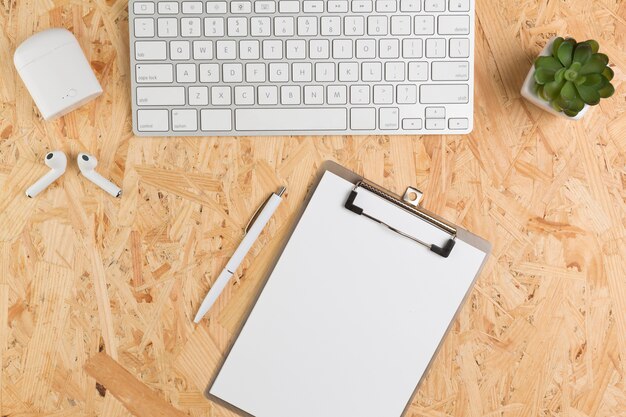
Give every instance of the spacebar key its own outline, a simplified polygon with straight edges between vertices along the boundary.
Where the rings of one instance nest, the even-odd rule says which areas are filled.
[[[314,131],[347,130],[347,110],[344,108],[296,108],[262,109],[255,108],[253,109],[237,109],[235,112],[235,122],[236,130],[241,131]]]

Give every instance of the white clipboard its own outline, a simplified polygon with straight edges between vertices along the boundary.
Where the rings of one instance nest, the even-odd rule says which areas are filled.
[[[205,391],[208,398],[246,417],[398,417],[404,414],[444,337],[485,262],[490,249],[490,243],[418,207],[420,192],[410,187],[402,199],[332,162],[327,162],[321,167],[317,181],[258,298],[222,366]]]

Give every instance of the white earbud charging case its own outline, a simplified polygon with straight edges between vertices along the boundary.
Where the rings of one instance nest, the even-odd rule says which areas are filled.
[[[102,89],[78,42],[72,33],[65,29],[56,28],[43,31],[32,36],[23,42],[17,49],[14,55],[14,63],[17,70],[42,115],[45,120],[51,120],[62,116],[102,94]]]

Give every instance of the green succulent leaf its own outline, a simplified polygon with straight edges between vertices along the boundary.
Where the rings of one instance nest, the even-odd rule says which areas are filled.
[[[544,92],[545,96],[552,100],[556,99],[559,95],[561,89],[565,83],[565,81],[553,81],[544,85]]]
[[[581,65],[585,64],[589,60],[593,54],[592,49],[590,45],[586,43],[581,43],[576,46],[574,53],[573,58],[574,63],[578,63]]]
[[[579,95],[584,102],[589,105],[597,105],[599,102],[601,97],[598,91],[592,87],[582,85],[578,86],[575,86]]]
[[[579,111],[568,109],[566,109],[562,112],[565,114],[569,117],[576,117],[578,115]]]
[[[607,68],[606,66],[602,72],[602,75],[609,81],[611,81],[612,80],[614,76],[614,72],[611,68],[607,66]]]
[[[564,38],[560,37],[558,37],[554,39],[552,46],[552,56],[556,59],[558,59],[558,56],[557,52],[560,46],[564,41]]]
[[[554,100],[550,102],[551,107],[557,111],[562,113],[563,109],[556,100]]]
[[[580,70],[579,72],[581,75],[585,75],[595,73],[603,73],[604,69],[608,63],[608,57],[604,54],[595,53],[591,57]]]
[[[606,86],[605,86],[598,90],[598,94],[599,94],[601,98],[606,98],[610,97],[614,94],[615,90],[614,86],[609,82],[607,82]]]
[[[570,110],[573,110],[577,112],[581,111],[584,108],[585,104],[583,100],[577,95],[575,99],[573,100],[572,101],[569,107]]]
[[[534,76],[536,83],[542,85],[554,80],[556,71],[550,69],[544,68],[540,68],[535,71]]]
[[[591,47],[592,51],[593,54],[597,53],[599,49],[599,43],[595,40],[591,39],[584,42],[583,43],[587,44]]]
[[[564,77],[565,73],[567,70],[566,68],[562,68],[558,70],[557,70],[554,76],[554,80],[559,82],[564,80]]]
[[[569,67],[572,62],[573,53],[574,49],[575,41],[571,39],[566,39],[559,47],[557,53],[558,58],[561,63],[564,67]]]
[[[537,69],[542,68],[551,70],[556,71],[564,67],[562,65],[556,58],[549,56],[539,56],[535,62],[535,68]]]
[[[560,92],[560,97],[568,101],[574,100],[576,97],[576,88],[573,82],[569,81],[567,81],[563,86]]]
[[[582,85],[596,89],[602,88],[604,81],[602,80],[606,80],[602,75],[598,74],[590,74],[585,77],[585,81]]]

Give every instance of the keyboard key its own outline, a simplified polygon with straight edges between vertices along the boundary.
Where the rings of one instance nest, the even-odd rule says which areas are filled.
[[[263,59],[273,60],[282,59],[283,57],[283,42],[280,40],[263,40]]]
[[[250,63],[246,65],[246,81],[252,83],[260,83],[266,81],[266,67],[264,63]]]
[[[181,18],[181,36],[186,37],[201,37],[201,20],[198,16],[197,18]]]
[[[358,39],[356,42],[356,57],[360,59],[372,59],[376,58],[376,41],[373,39]]]
[[[423,40],[419,39],[405,38],[402,45],[402,56],[405,58],[421,58],[423,55]]]
[[[373,100],[374,104],[393,104],[393,92],[394,88],[393,85],[386,84],[384,85],[375,85],[373,89]]]
[[[341,35],[341,18],[336,16],[330,17],[321,17],[321,34],[324,36],[337,36]]]
[[[232,130],[232,113],[230,109],[204,109],[200,111],[200,122],[202,131],[228,131]]]
[[[442,38],[430,38],[426,40],[426,58],[445,58],[446,54],[446,40]]]
[[[308,85],[304,87],[304,103],[307,105],[320,105],[324,104],[324,87],[320,85]]]
[[[205,106],[209,104],[208,87],[204,86],[194,86],[188,88],[189,94],[189,104],[193,106]]]
[[[368,13],[373,11],[372,1],[370,0],[353,0],[352,3],[352,10],[353,12],[364,13]]]
[[[368,28],[368,35],[373,36],[383,36],[388,34],[388,20],[387,16],[368,16],[367,22]]]
[[[461,104],[469,102],[469,85],[463,84],[456,84],[452,85],[446,84],[429,84],[420,86],[420,102],[423,104]]]
[[[274,32],[275,36],[285,37],[286,36],[293,36],[295,32],[295,25],[293,17],[289,16],[290,17],[274,17]]]
[[[317,36],[318,30],[317,17],[313,16],[300,16],[297,21],[298,31],[298,36]]]
[[[235,105],[255,105],[255,100],[254,87],[250,86],[236,86],[234,90],[235,98]]]
[[[301,102],[301,90],[299,86],[281,86],[281,104],[286,105],[299,105]]]
[[[329,85],[327,88],[327,103],[330,105],[343,105],[347,104],[347,85]]]
[[[209,60],[213,58],[213,41],[193,41],[193,55],[195,60]]]
[[[443,130],[445,127],[445,119],[426,119],[426,129],[429,130]]]
[[[155,10],[155,7],[154,3],[150,2],[135,2],[133,6],[133,10],[136,15],[149,15],[154,14]]]
[[[167,50],[166,41],[136,41],[135,44],[135,56],[136,60],[166,60]]]
[[[182,3],[182,13],[185,14],[202,14],[203,12],[203,3],[200,1],[186,1]]]
[[[245,41],[241,41],[239,45],[240,57],[243,60],[256,60],[260,58],[260,44],[258,40],[247,40]]]
[[[445,11],[445,6],[446,0],[424,0],[424,11],[427,12],[441,12]]]
[[[278,87],[274,85],[269,86],[262,86],[258,87],[258,105],[274,105],[278,104]]]
[[[300,1],[286,0],[283,0],[279,1],[279,12],[282,13],[299,13],[300,11]]]
[[[271,19],[268,17],[254,17],[250,19],[250,32],[251,36],[258,37],[270,36],[271,32],[270,33]]]
[[[470,9],[470,0],[449,0],[449,11],[454,12],[468,12]]]
[[[176,77],[178,83],[195,83],[197,79],[196,70],[196,64],[176,64]]]
[[[379,111],[379,123],[380,129],[385,130],[395,130],[399,129],[399,109],[394,107],[389,108],[381,108]]]
[[[178,14],[179,12],[179,6],[178,2],[172,1],[168,1],[170,2],[159,2],[158,5],[158,13],[161,14]]]
[[[276,83],[289,82],[289,63],[269,63],[269,78],[270,82]]]
[[[346,16],[344,20],[344,31],[346,35],[353,36],[359,36],[364,35],[365,20],[363,16]]]
[[[416,16],[414,24],[414,33],[417,35],[433,35],[434,31],[435,21],[434,16]]]
[[[231,97],[231,88],[227,86],[215,86],[211,88],[211,104],[217,106],[227,106],[232,104]]]
[[[334,39],[332,43],[332,54],[334,59],[353,59],[353,44],[352,40],[348,39]]]
[[[405,81],[405,66],[404,62],[385,62],[385,81]]]
[[[445,118],[445,107],[427,107],[425,113],[425,117],[428,118]]]
[[[434,81],[465,81],[469,80],[469,63],[465,61],[434,61],[432,64],[431,79]]]
[[[466,38],[450,38],[450,43],[449,56],[452,58],[468,58],[470,54],[470,40]]]
[[[137,87],[137,104],[145,106],[181,106],[185,104],[185,88],[181,86],[174,87]]]
[[[136,81],[139,83],[169,83],[173,82],[173,68],[172,64],[136,64]]]
[[[324,2],[322,1],[317,1],[305,0],[303,3],[303,9],[305,13],[322,13],[324,10]]]
[[[468,118],[451,118],[450,117],[448,127],[449,125],[449,129],[454,130],[464,130],[469,128],[469,122]]]
[[[223,37],[225,32],[224,29],[224,18],[205,18],[204,23],[204,33],[206,37]]]
[[[376,128],[376,108],[352,108],[350,112],[350,126],[352,130],[372,130]]]
[[[402,35],[411,35],[411,16],[391,16],[391,34],[395,36]]]
[[[188,41],[170,41],[170,60],[189,60],[191,56],[190,49],[190,45]]]
[[[348,11],[348,1],[344,0],[340,1],[329,0],[327,3],[327,9],[329,13],[344,13]]]
[[[136,18],[134,21],[134,27],[135,37],[140,38],[150,37],[154,37],[155,33],[154,19],[150,18]]]
[[[287,59],[306,59],[306,41],[302,39],[292,39],[286,41],[286,55]]]
[[[469,34],[470,30],[470,17],[466,15],[458,16],[457,14],[452,16],[439,16],[438,21],[438,33],[441,35],[458,35]]]
[[[328,59],[330,55],[329,49],[330,49],[329,45],[329,41],[326,39],[317,39],[315,40],[311,40],[309,44],[309,48],[310,58],[315,59]]]
[[[402,128],[405,130],[418,130],[422,129],[422,119],[416,118],[404,118],[402,122]]]
[[[399,39],[391,39],[387,38],[385,39],[381,39],[379,43],[379,57],[385,59],[395,59],[399,58],[400,54],[399,47]]]
[[[172,131],[195,131],[199,128],[197,127],[198,122],[197,111],[194,109],[173,109],[172,112]]]
[[[255,12],[259,14],[261,14],[265,13],[270,14],[275,13],[276,9],[275,1],[261,1],[257,0],[256,2],[255,0]]]
[[[224,60],[235,60],[237,56],[237,45],[236,41],[232,40],[221,40],[216,42],[216,55],[217,59]]]
[[[231,13],[236,14],[246,14],[251,13],[252,9],[252,5],[251,2],[247,1],[231,1]]]
[[[223,1],[208,1],[206,7],[206,13],[209,14],[218,14],[222,15],[227,13],[227,2]]]
[[[178,19],[174,18],[158,18],[158,36],[162,38],[172,38],[178,36]]]
[[[397,93],[396,100],[398,104],[417,104],[417,86],[413,84],[399,84],[397,87]]]
[[[382,66],[381,62],[366,62],[362,64],[362,80],[366,82],[376,82],[382,80]]]
[[[370,85],[352,85],[350,89],[350,103],[359,105],[360,104],[370,104]]]
[[[244,17],[229,17],[227,20],[228,32],[228,36],[233,37],[244,37],[248,35],[247,24],[247,19]]]
[[[227,83],[238,83],[243,82],[243,65],[240,63],[230,63],[226,64],[223,64],[223,81]]]
[[[235,110],[235,122],[236,130],[241,131],[313,131],[336,130],[343,130],[347,129],[347,110],[343,108],[271,108],[263,109],[256,108],[252,109],[239,109]]]
[[[408,66],[408,81],[428,81],[428,62],[410,62]]]
[[[400,8],[401,12],[417,12],[421,11],[421,0],[400,0]]]
[[[167,132],[169,129],[169,119],[168,110],[151,110],[141,109],[137,111],[137,130],[144,132]]]
[[[396,0],[376,0],[376,11],[380,13],[392,13],[397,11],[397,5]]]
[[[219,82],[220,76],[220,70],[218,64],[210,63],[212,64],[199,64],[199,74],[200,82],[205,83],[215,83]]]
[[[342,82],[357,82],[359,79],[359,66],[358,62],[340,62],[339,65],[339,74],[338,79]]]

